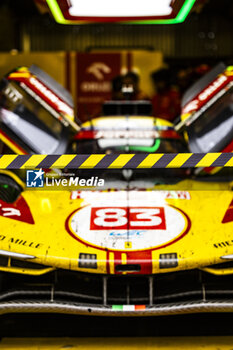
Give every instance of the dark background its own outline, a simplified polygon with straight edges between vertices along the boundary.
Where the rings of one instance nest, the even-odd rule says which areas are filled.
[[[40,13],[32,0],[1,0],[0,5],[0,51],[9,51],[13,49],[20,51],[24,51],[25,47],[25,40],[30,41],[30,47],[31,51],[56,51],[58,50],[86,52],[97,48],[114,49],[141,49],[162,51],[167,61],[178,60],[180,63],[194,60],[206,58],[210,60],[216,60],[223,59],[233,61],[233,44],[232,40],[233,30],[233,0],[212,0],[206,1],[202,9],[197,8],[194,12],[190,14],[184,23],[176,25],[133,25],[111,24],[69,25],[58,25],[48,13],[40,14]]]

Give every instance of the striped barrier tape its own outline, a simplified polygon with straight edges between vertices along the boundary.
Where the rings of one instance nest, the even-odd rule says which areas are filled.
[[[0,155],[0,169],[33,169],[40,168],[47,169],[51,168],[62,169],[115,169],[158,168],[171,168],[210,167],[233,167],[233,153],[170,153],[166,154],[162,153],[154,154],[143,153],[139,154],[112,154],[108,155],[102,154],[58,155]]]

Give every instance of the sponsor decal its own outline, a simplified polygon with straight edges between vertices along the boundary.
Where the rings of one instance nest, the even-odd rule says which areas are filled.
[[[166,191],[165,194],[165,198],[168,199],[183,199],[190,200],[191,198],[191,196],[189,192],[185,191]]]
[[[7,203],[1,200],[0,201],[0,216],[2,216],[6,218],[12,219],[30,224],[34,224],[34,220],[31,213],[28,205],[23,197],[19,197],[15,203]]]
[[[154,130],[129,130],[116,130],[106,131],[102,130],[104,131],[97,131],[95,135],[96,140],[97,139],[102,138],[114,139],[125,138],[158,138],[160,135],[158,131]]]
[[[160,130],[157,128],[153,130],[141,130],[134,128],[131,130],[107,130],[103,128],[103,130],[81,130],[75,137],[75,139],[132,139],[145,139],[149,138],[153,139],[158,138],[171,138],[180,139],[180,135],[175,132],[175,131],[170,129],[164,130]]]
[[[76,56],[76,73],[77,89],[76,93],[77,109],[79,112],[79,116],[82,121],[88,121],[90,115],[97,115],[101,114],[101,107],[105,100],[111,100],[112,90],[112,81],[116,76],[120,75],[121,65],[121,53],[78,53]]]
[[[88,68],[87,66],[86,72],[90,74],[93,74],[96,79],[102,81],[100,80],[104,80],[105,76],[103,75],[108,74],[110,74],[112,70],[110,67],[103,62],[93,62]]]
[[[204,101],[211,95],[220,87],[227,81],[227,77],[225,75],[221,75],[200,94],[199,94],[198,98],[200,101]]]
[[[59,111],[69,115],[73,115],[73,110],[66,104],[56,95],[49,89],[37,79],[34,77],[30,77],[29,82],[32,86],[38,90],[44,97],[55,105]]]
[[[111,92],[111,83],[107,81],[100,82],[92,81],[85,81],[81,83],[80,88],[82,92],[87,93],[92,93],[96,92],[101,93],[107,93]]]
[[[199,94],[195,100],[193,100],[186,105],[183,110],[182,113],[183,114],[189,113],[197,110],[203,103],[204,102],[225,84],[228,80],[228,79],[225,75],[221,75],[204,90]]]
[[[29,94],[40,104],[52,115],[57,119],[65,126],[67,127],[69,124],[66,119],[62,118],[60,112],[59,112],[45,101],[44,97],[42,94],[42,99],[39,95],[39,94],[34,92],[31,87],[28,87],[25,83],[21,82],[20,81],[20,86]]]
[[[190,192],[186,191],[156,191],[154,194],[155,197],[159,195],[159,198],[162,199],[184,199],[189,200],[191,199],[191,195]],[[70,195],[70,199],[87,199],[91,200],[98,197],[99,196],[99,192],[96,193],[95,191],[87,191],[84,193],[81,191],[72,191]],[[138,191],[137,193],[143,201],[147,199],[147,196],[144,192],[141,197]],[[116,192],[119,190],[115,190]],[[101,192],[102,194],[105,192]],[[114,189],[111,190],[114,191]],[[133,191],[132,191],[132,192],[136,193]]]
[[[4,235],[0,235],[0,242],[5,241],[7,241],[9,244],[13,244],[36,249],[41,248],[43,244],[32,241],[21,239],[23,238],[10,237],[10,238]]]
[[[191,196],[190,192],[186,191],[156,191],[153,195],[156,199],[157,195],[161,200],[164,199],[178,199],[191,200]],[[99,196],[99,192],[91,191],[85,191],[85,193],[81,191],[72,191],[70,197],[70,199],[86,199],[93,200]],[[143,200],[147,200],[148,194],[142,193],[142,197],[138,191],[136,196],[141,196],[139,197]],[[131,192],[135,193],[135,190]],[[103,194],[105,192],[101,192],[103,196]],[[109,193],[107,193],[107,196],[109,196]],[[114,191],[115,190],[113,188],[112,191]],[[120,191],[116,190],[115,191],[119,192]]]
[[[200,102],[196,99],[192,101],[185,107],[184,108],[182,112],[182,114],[187,114],[195,110],[197,110],[199,103]]]
[[[84,199],[83,207],[77,209],[67,218],[66,225],[66,229],[72,237],[86,245],[101,249],[107,249],[115,251],[136,251],[153,250],[161,248],[174,243],[188,233],[190,226],[190,220],[184,212],[177,208],[166,203],[164,195],[158,199],[155,193],[144,195],[143,203],[149,203],[145,206],[140,205],[142,202],[140,193],[135,192],[135,198],[128,198],[129,207],[123,206],[126,202],[126,194],[122,191],[110,193],[102,192],[98,192],[98,206],[95,205],[96,200],[90,200],[91,194],[87,195],[88,201]],[[115,203],[115,205],[108,206],[106,203]]]
[[[215,243],[212,245],[216,248],[225,248],[229,246],[233,246],[233,240],[227,240],[229,241],[224,241],[216,243]]]
[[[123,232],[119,232],[115,231],[109,233],[109,236],[112,237],[116,238],[117,237],[125,237],[130,238],[134,236],[142,236],[145,231],[141,231],[136,230],[134,231],[126,232],[128,231]],[[127,246],[128,248],[128,244],[132,242],[125,242],[127,243]]]

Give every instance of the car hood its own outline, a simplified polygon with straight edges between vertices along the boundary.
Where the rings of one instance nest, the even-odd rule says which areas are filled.
[[[51,267],[76,270],[93,273],[116,274],[149,274],[197,268],[219,263],[224,261],[222,257],[233,254],[233,222],[232,205],[233,193],[228,190],[208,190],[171,190],[89,191],[35,191],[25,190],[16,202],[11,204],[0,201],[0,223],[1,227],[0,242],[0,250],[5,256],[9,253],[25,254],[30,256],[30,261]]]

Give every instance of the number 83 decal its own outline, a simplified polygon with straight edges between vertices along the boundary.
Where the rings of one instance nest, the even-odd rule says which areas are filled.
[[[110,207],[106,208],[100,207],[92,207],[91,211],[90,230],[106,230],[114,228],[115,229],[143,229],[162,230],[166,230],[166,224],[164,208],[162,207],[132,207],[128,208],[124,207]]]

